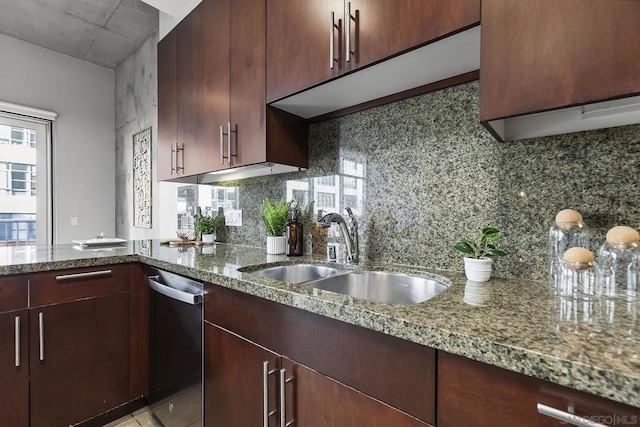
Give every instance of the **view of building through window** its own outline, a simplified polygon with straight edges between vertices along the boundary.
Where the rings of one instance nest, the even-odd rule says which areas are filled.
[[[313,201],[316,212],[321,210],[325,213],[334,212],[344,215],[346,207],[350,207],[355,215],[359,217],[363,213],[365,194],[366,164],[365,160],[347,153],[342,153],[340,161],[340,175],[330,175],[312,178],[287,181],[287,200],[296,200],[301,207],[305,207]]]
[[[36,239],[36,134],[35,130],[0,123],[0,246],[35,243]]]
[[[184,185],[178,187],[177,214],[177,222],[176,227],[180,230],[195,230],[195,216],[197,212],[197,208],[201,207],[201,215],[216,216],[219,208],[228,209],[238,209],[239,203],[239,192],[238,187],[230,187],[207,185]]]

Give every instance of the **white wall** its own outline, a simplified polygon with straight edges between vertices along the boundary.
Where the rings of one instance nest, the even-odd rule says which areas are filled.
[[[0,70],[0,101],[8,102],[51,111],[59,114],[54,127],[55,133],[53,169],[54,181],[54,243],[69,243],[73,240],[91,238],[101,231],[110,237],[115,234],[114,87],[114,72],[110,70],[5,36],[0,34],[0,50],[4,62]],[[70,219],[73,215],[79,218],[78,226],[70,226]]]
[[[160,10],[159,17],[159,39],[161,40],[167,34],[197,6],[203,0],[184,0],[181,8],[178,13],[172,14],[168,14]]]

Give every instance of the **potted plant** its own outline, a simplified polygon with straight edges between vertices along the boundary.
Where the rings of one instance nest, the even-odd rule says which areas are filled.
[[[219,221],[218,217],[203,216],[199,218],[196,227],[197,231],[201,234],[202,242],[210,244],[214,242],[215,238],[215,234],[217,229],[219,225]]]
[[[479,282],[486,282],[490,279],[493,257],[502,257],[506,255],[504,251],[497,249],[494,243],[500,238],[500,229],[493,227],[485,227],[475,239],[465,234],[462,240],[453,246],[456,250],[466,255],[464,258],[465,274],[468,280]]]
[[[284,197],[280,201],[276,201],[272,204],[266,197],[260,207],[260,212],[266,228],[267,238],[267,254],[285,254],[286,240],[285,235],[286,227],[289,217],[290,204],[284,201]]]

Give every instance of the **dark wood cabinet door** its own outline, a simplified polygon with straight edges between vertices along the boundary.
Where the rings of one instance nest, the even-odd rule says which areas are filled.
[[[220,126],[227,133],[226,125],[229,120],[229,27],[230,21],[229,14],[230,0],[204,0],[201,5],[203,26],[202,33],[203,101],[203,144],[206,144],[204,155],[210,157],[209,162],[208,172],[228,168],[228,159],[221,159],[221,155],[227,155],[228,149],[227,139],[220,134]]]
[[[345,0],[345,71],[352,70],[386,58],[477,24],[480,20],[480,0],[408,0],[404,1],[390,0]],[[349,44],[350,57],[347,59],[347,44]],[[348,40],[346,36],[350,29]]]
[[[564,107],[640,93],[640,68],[638,64],[640,53],[640,2],[619,0],[524,0],[520,1],[500,0],[482,0],[482,33],[480,87],[480,120],[485,121]]]
[[[177,38],[177,80],[178,144],[181,149],[177,157],[179,170],[177,174],[187,176],[199,173],[208,172],[208,165],[212,160],[212,155],[210,151],[214,141],[203,141],[203,86],[204,88],[202,61],[203,61],[202,49],[203,35],[202,4],[197,7],[178,24],[175,29]]]
[[[424,427],[428,425],[404,413],[308,368],[283,357],[282,365],[286,372],[286,408],[285,415],[286,423],[295,420],[295,425],[310,427],[340,427],[344,426],[355,427]]]
[[[0,315],[0,424],[9,426],[24,427],[29,426],[29,404],[28,329],[28,315],[26,310],[5,313]]]
[[[585,417],[601,424],[609,425],[613,420],[617,420],[615,425],[636,424],[640,418],[640,409],[581,392],[451,354],[438,352],[438,416],[437,423],[439,427],[469,426],[484,427],[503,426],[542,427],[567,425],[567,423],[538,413],[537,407],[538,403],[566,412],[572,411],[575,415]]]
[[[176,31],[172,31],[163,38],[157,45],[158,99],[158,107],[157,180],[164,180],[175,178],[174,159],[172,152],[174,145],[177,141],[177,87],[176,38]]]
[[[205,321],[204,328],[204,425],[208,427],[251,426],[262,426],[264,409],[263,374],[263,362],[269,362],[268,370],[277,370],[279,366],[279,356]],[[278,375],[274,372],[268,376],[268,412],[274,411],[278,406],[277,385]],[[277,413],[269,418],[269,425],[275,427],[278,423]]]
[[[98,415],[129,401],[129,303],[128,292],[34,309],[29,311],[29,329],[31,382],[30,387],[31,425],[41,427],[59,427],[77,423]]]
[[[322,82],[338,75],[343,72],[342,59],[342,30],[344,0],[310,0],[302,1],[280,0],[267,0],[268,7],[267,16],[267,101],[271,102]],[[331,30],[333,33],[334,61],[331,69]],[[331,28],[331,12],[334,12],[334,23],[337,28]]]
[[[229,94],[230,98],[231,144],[231,166],[243,166],[266,161],[266,118],[265,95],[265,50],[266,28],[266,5],[265,0],[232,0],[230,4],[230,14],[232,18],[230,26],[230,89]]]

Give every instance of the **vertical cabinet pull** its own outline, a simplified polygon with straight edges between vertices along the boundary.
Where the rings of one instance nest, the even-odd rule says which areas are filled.
[[[335,21],[335,12],[331,10],[330,15],[330,36],[329,40],[330,46],[330,69],[334,69],[334,65],[337,60],[335,57],[334,36],[335,29],[339,29],[339,26],[336,26]]]
[[[264,360],[263,365],[263,427],[269,427],[269,418],[278,412],[276,410],[269,412],[268,385],[268,377],[273,374],[277,372],[277,369],[269,370],[269,362]]]
[[[16,315],[15,320],[15,366],[18,367],[20,366],[20,317]]]
[[[39,359],[40,361],[44,361],[45,354],[44,351],[44,321],[43,314],[41,311],[38,316],[39,320]]]
[[[233,130],[232,127],[231,122],[227,122],[227,138],[228,138],[227,142],[229,165],[230,167],[232,164],[232,157],[236,157],[237,155],[237,125],[235,125]],[[236,154],[232,154],[231,148],[232,140],[232,136],[231,138],[232,133],[236,133]]]
[[[346,37],[346,47],[345,51],[346,55],[346,62],[350,62],[350,58],[351,50],[350,46],[351,44],[351,23],[352,19],[351,12],[351,2],[348,2],[347,11],[346,22],[347,20]]]
[[[182,148],[179,147],[178,142],[176,142],[175,145],[175,152],[174,150],[175,158],[175,169],[177,175],[179,170],[184,170],[184,144]],[[183,152],[183,157],[182,155],[183,161],[183,166],[179,166],[179,152]]]
[[[540,403],[537,404],[537,409],[539,413],[544,415],[561,421],[567,424],[582,427],[605,427],[605,425],[595,422],[589,419],[554,408]]]
[[[292,420],[286,423],[286,390],[285,388],[287,383],[292,382],[293,378],[286,379],[286,369],[280,369],[279,374],[280,372],[280,427],[288,427],[294,424],[296,420]]]
[[[222,125],[220,127],[220,136],[219,134],[220,142],[220,164],[223,165],[224,165],[224,158],[225,160],[224,151],[224,129]]]
[[[174,156],[174,144],[172,144],[171,147],[171,154],[170,158],[171,168],[171,175],[173,175],[176,170],[174,164],[175,157]],[[177,142],[176,141],[175,146],[177,146]]]

